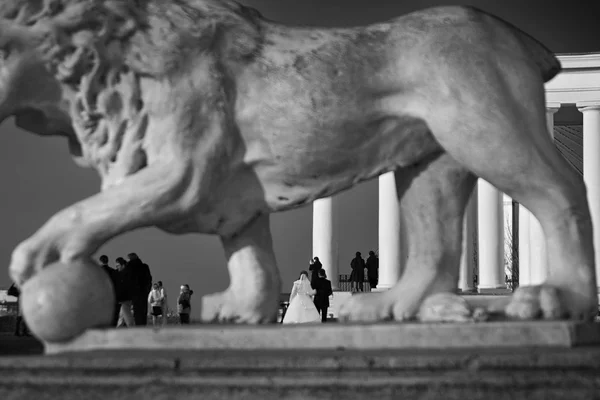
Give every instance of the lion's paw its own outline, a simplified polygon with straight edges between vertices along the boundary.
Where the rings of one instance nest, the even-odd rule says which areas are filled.
[[[370,293],[368,294],[359,294],[351,296],[344,304],[342,304],[338,312],[338,319],[344,322],[359,321],[372,322],[392,319],[391,308],[392,304],[388,300],[384,293]]]
[[[419,321],[426,322],[467,322],[476,320],[480,320],[484,317],[479,309],[476,314],[464,298],[454,293],[443,292],[432,295],[425,299],[421,305],[419,310],[418,317]]]
[[[249,298],[236,293],[229,289],[222,292],[204,296],[202,300],[202,311],[201,318],[203,322],[218,323],[258,324],[273,323],[276,321],[278,308],[278,299],[263,295],[255,298]]]
[[[54,250],[54,246],[45,246],[39,245],[29,240],[21,243],[15,248],[12,254],[9,269],[9,274],[12,280],[20,286],[44,268],[47,265],[58,260],[59,256],[58,252]],[[65,260],[67,263],[72,260]]]
[[[505,312],[508,317],[522,320],[541,319],[560,319],[583,320],[587,321],[592,320],[597,311],[597,302],[595,290],[587,295],[585,290],[579,291],[568,288],[562,288],[556,285],[546,283],[541,285],[520,287],[514,293],[509,304],[505,307]]]

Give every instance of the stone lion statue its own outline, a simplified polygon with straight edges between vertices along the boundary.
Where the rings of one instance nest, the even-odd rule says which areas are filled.
[[[232,283],[226,291],[207,298],[218,306],[203,312],[204,320],[249,323],[274,322],[277,313],[280,284],[269,225],[269,214],[309,204],[393,170],[409,237],[410,256],[403,277],[385,293],[355,296],[339,311],[341,319],[354,321],[411,320],[428,296],[455,292],[457,287],[464,207],[479,176],[531,210],[541,223],[547,238],[551,276],[540,286],[520,288],[504,310],[510,317],[588,320],[598,310],[591,223],[584,182],[555,149],[547,132],[543,84],[560,72],[560,63],[544,45],[502,20],[474,8],[460,6],[431,8],[365,27],[328,29],[286,26],[263,18],[258,11],[227,0],[5,0],[0,3],[0,121],[14,115],[17,126],[37,134],[66,137],[76,162],[96,168],[102,178],[102,192],[63,209],[14,250],[9,270],[12,278],[21,285],[53,261],[69,262],[90,257],[105,241],[130,230],[151,226],[176,234],[195,232],[220,235]]]

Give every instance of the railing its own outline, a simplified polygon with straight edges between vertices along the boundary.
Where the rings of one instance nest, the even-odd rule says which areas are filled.
[[[9,316],[14,315],[15,317],[18,313],[18,303],[14,302],[6,302],[4,303],[0,303],[0,316]]]
[[[339,290],[345,292],[349,292],[353,291],[352,287],[352,283],[350,280],[350,274],[340,274],[338,277],[338,284]],[[365,275],[363,283],[363,292],[367,292],[371,291],[370,283],[368,282],[366,274]]]

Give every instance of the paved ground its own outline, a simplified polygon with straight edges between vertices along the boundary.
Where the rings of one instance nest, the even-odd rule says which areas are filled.
[[[43,353],[43,345],[36,339],[30,336],[22,337],[18,337],[8,333],[0,333],[0,356],[29,355],[38,355]]]

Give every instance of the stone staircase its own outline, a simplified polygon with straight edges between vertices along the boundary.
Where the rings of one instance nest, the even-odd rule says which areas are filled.
[[[65,344],[58,354],[44,356],[0,357],[0,399],[49,399],[73,400],[88,399],[132,400],[143,399],[233,399],[238,400],[321,399],[438,399],[442,400],[525,399],[529,400],[578,399],[598,399],[600,392],[600,339],[598,326],[561,323],[527,324],[516,325],[504,332],[499,325],[485,327],[474,337],[468,337],[469,327],[455,325],[417,326],[391,324],[355,325],[328,324],[301,328],[276,326],[260,329],[252,327],[218,327],[165,329],[161,332],[141,328],[88,332],[77,345]],[[231,340],[240,331],[248,341]],[[279,340],[271,334],[276,331],[281,335]],[[514,342],[502,342],[503,337]],[[332,343],[346,343],[337,347]],[[98,341],[102,336],[109,341]]]
[[[90,330],[71,342],[46,346],[46,356],[0,357],[0,399],[41,399],[101,399],[120,400],[189,398],[250,400],[293,399],[440,399],[444,400],[515,399],[539,400],[566,399],[598,399],[600,392],[600,324],[562,321],[522,322],[450,323],[442,324],[428,323],[327,324],[246,326],[234,325],[202,325],[157,329],[141,328]]]

